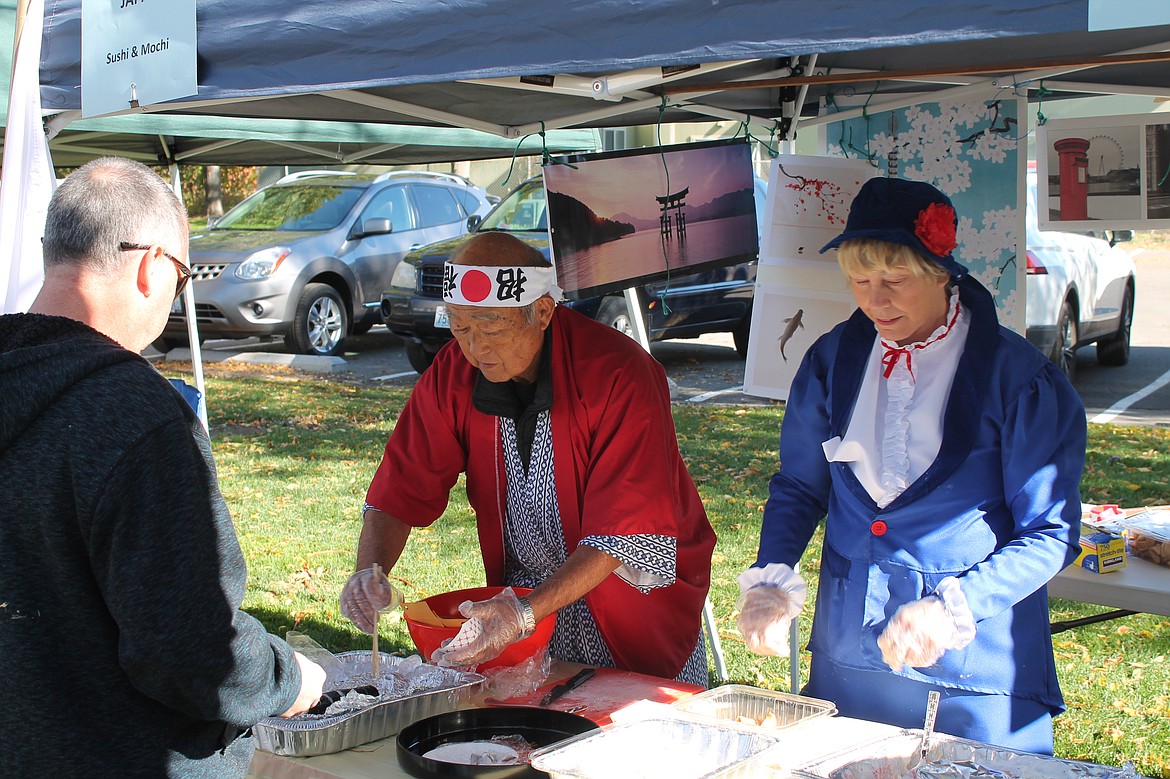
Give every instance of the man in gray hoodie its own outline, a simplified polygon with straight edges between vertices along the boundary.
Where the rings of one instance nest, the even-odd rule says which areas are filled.
[[[45,282],[29,313],[0,316],[0,640],[0,677],[5,695],[0,710],[0,776],[243,777],[254,750],[249,728],[265,716],[300,714],[319,699],[325,673],[239,608],[245,591],[246,568],[229,512],[218,488],[208,436],[187,402],[139,353],[159,335],[191,271],[186,264],[188,228],[184,207],[162,179],[139,163],[109,157],[88,163],[65,179],[50,202],[44,240]]]

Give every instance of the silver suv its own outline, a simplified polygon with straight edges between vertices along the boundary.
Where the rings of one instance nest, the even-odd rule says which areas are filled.
[[[197,322],[201,339],[281,335],[292,352],[319,355],[341,354],[347,334],[360,334],[379,322],[380,293],[388,287],[398,262],[412,249],[467,233],[469,217],[481,218],[492,208],[485,192],[463,178],[441,173],[398,171],[377,176],[309,171],[292,174],[246,198],[207,229],[191,236],[190,251]],[[155,346],[163,351],[188,342],[182,300],[176,302],[167,326]]]

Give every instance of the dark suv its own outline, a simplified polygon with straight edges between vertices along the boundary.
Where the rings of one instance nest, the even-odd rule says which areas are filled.
[[[380,298],[400,260],[412,249],[468,232],[470,218],[479,219],[491,209],[485,192],[459,176],[426,172],[398,171],[375,176],[318,171],[295,173],[245,199],[207,229],[193,234],[189,243],[197,321],[201,337],[235,338],[281,334],[292,352],[320,355],[340,354],[348,333],[360,334],[379,322]],[[187,334],[181,299],[176,303],[165,331],[155,344],[161,351],[187,342]]]
[[[746,355],[756,268],[755,260],[637,287],[637,297],[643,309],[650,340],[697,337],[709,332],[732,332],[739,355]],[[382,294],[381,315],[388,329],[403,338],[410,365],[420,373],[429,366],[436,352],[452,338],[448,326],[446,309],[440,296],[444,262],[469,236],[462,236],[414,250],[397,266],[389,288]],[[539,175],[518,186],[475,227],[473,232],[507,231],[549,256],[549,240],[544,186]],[[618,294],[565,302],[567,306],[631,335],[633,330],[624,295]],[[764,204],[764,183],[757,178],[755,195],[758,219]]]

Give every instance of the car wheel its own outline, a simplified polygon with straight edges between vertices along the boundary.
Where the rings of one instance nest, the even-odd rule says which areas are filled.
[[[734,344],[737,353],[741,358],[746,359],[748,351],[750,333],[751,313],[749,312],[732,332]]]
[[[1100,364],[1107,366],[1123,366],[1129,361],[1134,301],[1134,288],[1128,284],[1123,298],[1119,322],[1119,327],[1115,334],[1098,342],[1096,348],[1097,357]]]
[[[597,314],[596,320],[625,334],[634,339],[634,330],[625,299],[616,297],[607,297],[600,306]]]
[[[347,314],[341,295],[330,285],[319,283],[313,283],[306,286],[299,299],[291,327],[285,340],[295,352],[312,355],[329,356],[337,355],[342,352],[348,327]]]
[[[408,342],[405,345],[405,352],[409,363],[412,368],[421,375],[431,364],[434,360],[436,353],[428,350],[423,344]]]
[[[1074,380],[1076,371],[1076,355],[1078,336],[1078,325],[1076,313],[1071,302],[1067,300],[1063,304],[1058,319],[1056,331],[1056,338],[1050,357],[1051,361],[1057,365],[1070,381]]]

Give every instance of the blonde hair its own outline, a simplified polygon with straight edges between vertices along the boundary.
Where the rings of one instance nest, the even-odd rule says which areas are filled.
[[[887,272],[895,270],[907,270],[915,276],[935,278],[950,277],[949,271],[914,248],[900,244],[871,238],[855,238],[843,242],[839,245],[837,255],[839,265],[842,271],[847,277],[875,272]]]

